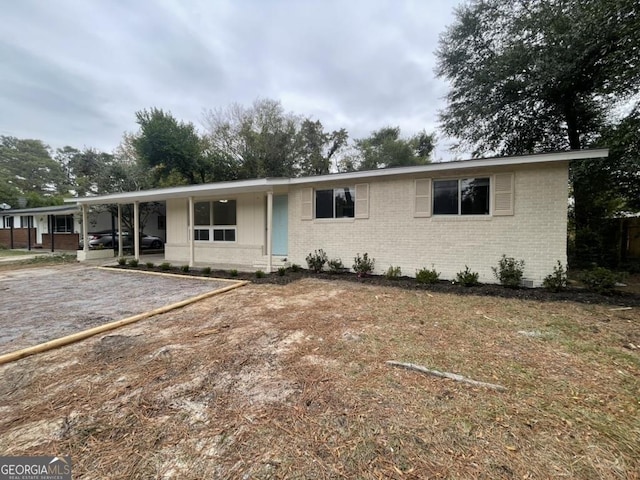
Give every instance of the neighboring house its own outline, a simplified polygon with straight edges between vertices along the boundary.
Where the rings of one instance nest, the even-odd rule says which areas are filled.
[[[63,205],[61,206],[54,206],[18,209],[10,209],[2,211],[2,218],[0,222],[0,244],[8,248],[32,248],[41,247],[46,249],[51,248],[51,233],[54,233],[53,243],[56,250],[74,250],[78,248],[80,226],[77,224],[76,217],[80,209],[76,206]]]
[[[166,261],[176,264],[206,265],[269,270],[283,264],[306,265],[305,256],[317,249],[323,249],[330,258],[340,258],[350,267],[356,254],[367,253],[375,259],[376,273],[382,273],[391,265],[401,267],[403,274],[413,276],[419,268],[435,268],[444,279],[451,279],[467,265],[479,274],[482,282],[495,282],[492,269],[503,254],[525,261],[525,285],[539,286],[559,260],[566,265],[568,182],[569,161],[607,157],[609,151],[601,149],[510,157],[477,159],[425,165],[297,178],[272,178],[185,186],[77,199],[84,211],[91,205],[110,204],[134,204],[134,209],[142,202],[166,202]]]
[[[82,230],[82,221],[81,208],[77,205],[53,206],[3,210],[0,214],[0,244],[8,248],[13,244],[13,248],[39,248],[48,249],[52,247],[50,234],[54,231],[53,247],[58,250],[77,250]],[[106,231],[112,229],[112,217],[110,212],[103,208],[88,213],[88,232]],[[165,238],[164,222],[164,211],[154,212],[150,216],[145,227],[145,233]]]

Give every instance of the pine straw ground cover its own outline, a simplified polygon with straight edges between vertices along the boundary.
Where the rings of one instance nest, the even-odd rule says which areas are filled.
[[[305,278],[287,285],[251,285],[86,341],[0,367],[0,451],[8,455],[67,454],[72,457],[75,478],[309,478],[409,479],[414,478],[637,478],[640,467],[640,354],[624,345],[640,343],[638,309],[612,310],[613,306],[455,295]],[[410,362],[505,386],[509,390],[500,392],[390,367],[385,360]]]

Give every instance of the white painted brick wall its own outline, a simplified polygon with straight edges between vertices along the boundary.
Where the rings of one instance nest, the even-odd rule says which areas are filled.
[[[414,218],[413,213],[414,191],[414,177],[402,179],[378,179],[370,181],[370,215],[369,219],[325,220],[301,220],[301,188],[291,189],[289,197],[289,261],[306,267],[305,255],[316,249],[324,249],[330,258],[340,257],[345,265],[351,267],[355,254],[366,252],[376,260],[376,273],[383,273],[390,266],[400,266],[404,275],[414,275],[417,269],[434,266],[443,279],[451,279],[467,265],[474,271],[479,272],[481,282],[497,282],[490,267],[496,266],[502,254],[525,260],[525,277],[539,286],[545,276],[552,272],[557,260],[566,263],[568,173],[567,164],[527,166],[506,170],[474,171],[475,176],[485,176],[508,171],[515,173],[515,216],[449,217],[434,216],[427,218]],[[345,186],[323,184],[322,188]],[[446,178],[454,178],[450,172]]]

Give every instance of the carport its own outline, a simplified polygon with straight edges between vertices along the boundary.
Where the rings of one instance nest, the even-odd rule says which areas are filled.
[[[275,263],[279,262],[278,266],[284,266],[287,260],[286,243],[287,239],[288,179],[266,178],[174,187],[143,191],[127,192],[65,200],[77,203],[81,209],[84,227],[90,206],[108,205],[117,206],[117,230],[121,231],[123,206],[133,206],[133,257],[140,259],[140,205],[151,202],[164,202],[166,206],[166,225],[165,256],[167,261],[183,262],[192,267],[198,265],[217,265],[221,268],[258,269],[271,272]],[[83,227],[83,249],[77,253],[80,261],[108,256],[106,252],[90,251],[86,240],[87,230]],[[274,230],[285,245],[283,249],[274,249]],[[123,256],[123,243],[119,236],[117,255]],[[225,223],[215,224],[218,213],[225,218]]]

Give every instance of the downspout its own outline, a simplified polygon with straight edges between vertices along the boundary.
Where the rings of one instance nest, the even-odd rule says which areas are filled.
[[[272,252],[273,216],[273,192],[267,192],[267,258],[267,273],[272,273]]]
[[[192,267],[194,266],[195,249],[194,240],[194,232],[193,228],[194,212],[194,201],[193,197],[189,197],[188,202],[188,211],[189,209],[188,223],[187,228],[188,226],[187,236],[189,243],[189,266]]]
[[[135,200],[134,205],[134,258],[139,261],[139,243],[140,239],[139,234],[139,202]]]

